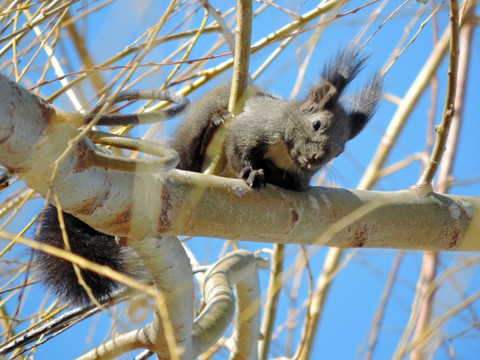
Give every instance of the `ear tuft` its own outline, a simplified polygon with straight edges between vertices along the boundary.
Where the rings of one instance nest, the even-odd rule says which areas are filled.
[[[333,85],[337,91],[339,98],[350,82],[356,77],[363,67],[368,57],[368,55],[363,54],[360,47],[359,47],[353,43],[352,44],[342,49],[326,63],[322,72],[322,78]]]
[[[376,74],[354,97],[352,104],[348,112],[351,123],[350,130],[351,128],[349,140],[358,135],[372,117],[376,109],[381,96],[383,83],[383,78]]]

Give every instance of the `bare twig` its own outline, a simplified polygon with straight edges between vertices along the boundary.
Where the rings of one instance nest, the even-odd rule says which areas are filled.
[[[368,348],[365,357],[366,360],[372,359],[374,350],[378,341],[378,338],[382,321],[383,321],[386,308],[387,304],[392,292],[393,287],[397,278],[398,273],[400,265],[403,259],[405,253],[402,250],[396,257],[386,285],[381,298],[379,306],[375,315],[373,324],[370,333],[368,343]]]
[[[305,327],[304,331],[306,332],[305,339],[302,350],[298,356],[298,360],[305,360],[309,359],[311,354],[316,332],[318,328],[319,321],[324,308],[324,302],[326,301],[326,297],[329,292],[332,276],[338,265],[343,251],[338,248],[332,248],[328,253],[324,263],[322,272],[318,280],[312,301],[312,305],[308,312],[309,322],[308,327]]]
[[[410,87],[394,115],[383,137],[381,142],[376,151],[374,157],[367,168],[358,187],[362,189],[372,188],[378,179],[379,170],[383,167],[398,137],[414,107],[428,85],[430,80],[440,63],[448,48],[450,33],[448,28],[444,33],[440,40],[436,45],[431,55],[419,73],[417,77]]]
[[[460,45],[461,51],[459,55],[459,70],[457,80],[455,107],[455,114],[450,129],[443,160],[439,170],[437,186],[437,190],[442,193],[447,193],[450,186],[449,179],[454,163],[454,158],[457,152],[460,136],[460,130],[462,126],[463,115],[463,111],[465,107],[465,100],[466,88],[469,78],[470,59],[471,55],[474,25],[472,17],[472,7],[466,14],[466,21],[462,29],[460,36]]]
[[[431,185],[433,179],[437,170],[445,149],[445,145],[447,140],[450,127],[454,115],[455,107],[455,97],[457,82],[458,60],[459,48],[458,44],[459,28],[458,3],[457,0],[450,0],[450,60],[449,65],[447,91],[443,114],[441,123],[436,129],[437,135],[430,159],[424,171],[417,184],[421,186]]]
[[[233,35],[229,28],[226,24],[223,17],[222,17],[220,13],[215,10],[210,4],[208,0],[201,0],[202,5],[207,9],[208,13],[212,15],[212,16],[217,22],[220,27],[220,31],[221,33],[224,37],[226,42],[229,47],[231,52],[234,53],[235,49],[235,40]]]
[[[266,360],[268,356],[274,328],[275,319],[277,315],[278,302],[281,289],[283,285],[283,266],[285,254],[285,245],[281,244],[276,244],[273,246],[272,263],[270,274],[269,285],[267,290],[266,301],[264,308],[264,314],[260,330],[263,336],[259,343],[259,360]]]
[[[417,288],[419,293],[418,317],[412,342],[416,342],[426,332],[431,325],[432,310],[434,306],[437,285],[434,278],[438,270],[439,256],[438,252],[425,252],[422,267],[421,274]],[[455,94],[455,104],[462,109],[464,101],[464,92],[467,76],[468,78],[468,67],[472,36],[472,26],[468,22],[462,31],[461,46],[464,50],[460,55],[460,60],[459,77],[454,80],[458,83],[456,87],[462,90]],[[452,120],[454,121],[452,125],[455,129],[455,135],[448,142],[450,146],[449,153],[446,152],[440,168],[441,170],[438,179],[439,184],[443,184],[436,189],[443,193],[448,193],[448,180],[454,162],[458,140],[458,134],[462,121],[462,112],[460,111]],[[427,353],[425,345],[421,345],[413,349],[410,359],[417,360],[425,358]],[[472,15],[470,10],[467,16]]]

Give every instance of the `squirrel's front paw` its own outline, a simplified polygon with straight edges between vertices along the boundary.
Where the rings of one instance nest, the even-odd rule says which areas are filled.
[[[266,184],[265,180],[264,171],[263,169],[259,169],[255,170],[250,168],[251,167],[244,167],[239,174],[242,179],[252,188],[258,190],[262,187],[265,187]]]

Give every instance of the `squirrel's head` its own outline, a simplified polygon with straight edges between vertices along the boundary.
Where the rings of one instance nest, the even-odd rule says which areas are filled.
[[[352,100],[349,106],[342,104],[341,99],[344,90],[362,68],[366,58],[359,55],[357,48],[349,47],[341,52],[330,62],[326,65],[322,73],[322,80],[312,87],[306,100],[295,105],[300,105],[300,112],[289,109],[287,115],[295,124],[292,134],[288,134],[286,139],[290,146],[290,154],[301,168],[314,172],[343,152],[347,141],[358,135],[374,114],[381,95],[382,85],[382,78],[376,75],[357,93],[352,96]]]

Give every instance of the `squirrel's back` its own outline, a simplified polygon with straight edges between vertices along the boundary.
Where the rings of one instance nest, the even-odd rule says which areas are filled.
[[[178,169],[197,172],[201,171],[203,161],[208,145],[219,125],[221,125],[225,116],[228,114],[228,107],[230,88],[229,84],[222,84],[209,91],[195,103],[187,116],[178,128],[170,146],[180,154],[180,161],[177,167]]]

